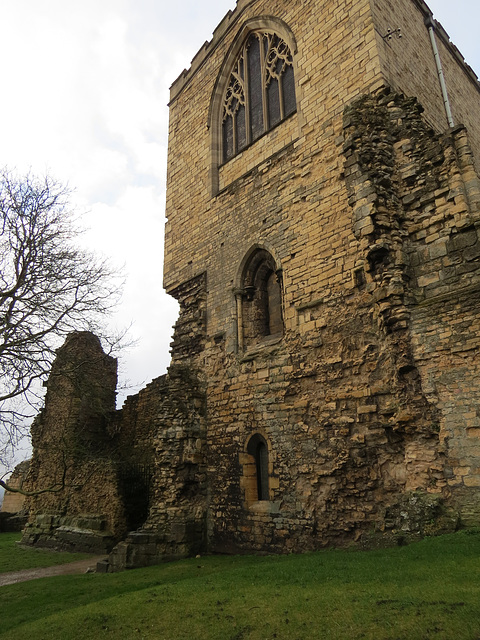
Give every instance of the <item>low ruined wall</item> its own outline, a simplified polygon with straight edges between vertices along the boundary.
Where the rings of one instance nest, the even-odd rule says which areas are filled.
[[[137,531],[128,533],[127,539],[117,545],[109,558],[108,571],[116,571],[137,566],[145,566],[192,555],[206,551],[206,515],[207,495],[205,453],[205,397],[203,387],[190,368],[174,365],[169,369],[155,420],[155,435],[153,443],[154,459],[154,472],[152,480],[150,506],[147,519]]]
[[[116,571],[137,566],[144,566],[205,552],[207,548],[207,510],[208,496],[207,473],[205,381],[191,360],[204,350],[206,316],[205,311],[206,277],[202,274],[175,291],[181,310],[175,329],[172,353],[172,363],[166,375],[147,388],[150,400],[137,404],[138,413],[132,412],[133,406],[125,405],[128,410],[123,419],[142,423],[148,415],[153,436],[151,448],[153,471],[151,483],[148,516],[140,528],[130,533],[111,553],[108,561],[99,568],[104,571]]]

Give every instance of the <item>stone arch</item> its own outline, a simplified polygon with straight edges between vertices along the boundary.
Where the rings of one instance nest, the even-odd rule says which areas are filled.
[[[260,16],[246,21],[239,30],[223,62],[214,87],[211,98],[208,119],[208,127],[210,131],[211,158],[210,173],[212,194],[218,193],[218,168],[223,162],[223,141],[222,118],[226,90],[231,77],[233,68],[249,36],[257,31],[278,36],[287,46],[293,58],[292,68],[294,77],[297,77],[296,61],[297,45],[295,37],[289,26],[280,19],[272,16]],[[298,104],[298,95],[296,101]]]
[[[245,500],[245,504],[247,508],[259,502],[266,502],[270,501],[271,495],[271,448],[268,440],[262,433],[256,432],[247,439],[241,457],[243,472],[241,480],[241,485],[244,491]]]
[[[280,338],[284,333],[283,314],[283,293],[282,272],[271,252],[264,247],[256,245],[249,250],[242,262],[235,292],[237,304],[237,324],[238,350],[242,351],[267,339]]]

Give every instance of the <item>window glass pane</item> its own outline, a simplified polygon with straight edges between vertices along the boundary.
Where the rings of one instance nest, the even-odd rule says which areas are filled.
[[[240,105],[237,112],[236,121],[236,134],[237,148],[237,152],[245,147],[247,143],[246,132],[245,109],[244,105]]]
[[[234,154],[233,141],[233,120],[232,116],[227,116],[223,124],[223,158],[224,162],[231,158]]]
[[[249,38],[247,57],[248,61],[250,112],[250,127],[252,140],[254,140],[264,133],[262,94],[262,85],[260,55],[260,44],[258,38],[254,35]]]
[[[295,92],[294,73],[292,65],[287,65],[285,69],[284,73],[282,77],[282,84],[284,103],[284,113],[286,117],[296,110],[296,99]]]
[[[281,118],[280,106],[279,89],[279,84],[277,78],[272,78],[268,86],[267,91],[268,106],[269,124],[269,128],[273,127],[280,122]]]

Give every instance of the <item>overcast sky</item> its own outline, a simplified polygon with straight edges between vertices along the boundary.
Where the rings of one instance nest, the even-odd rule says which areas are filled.
[[[115,319],[118,327],[133,322],[132,332],[139,344],[122,358],[123,374],[133,382],[132,392],[164,372],[168,364],[171,329],[176,317],[176,304],[162,292],[162,271],[169,86],[191,60],[226,12],[236,6],[234,0],[67,0],[0,0],[0,49],[2,92],[0,107],[0,165],[52,176],[76,189],[75,204],[80,211],[85,211],[85,226],[90,228],[88,243],[118,264],[125,264],[128,276],[122,305]],[[430,0],[429,6],[474,69],[480,73],[480,48],[479,44],[480,4],[477,0]]]

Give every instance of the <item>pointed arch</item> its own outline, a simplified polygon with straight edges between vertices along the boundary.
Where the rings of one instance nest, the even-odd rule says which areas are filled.
[[[277,18],[266,15],[246,21],[237,34],[223,63],[212,94],[208,121],[211,137],[211,181],[213,194],[218,192],[218,167],[296,111],[295,64],[294,58],[297,51],[296,39],[287,24]]]
[[[247,253],[241,265],[238,286],[236,290],[237,304],[237,327],[239,351],[242,351],[269,338],[280,338],[283,334],[283,294],[282,271],[272,255],[266,248],[259,246],[254,246]]]

